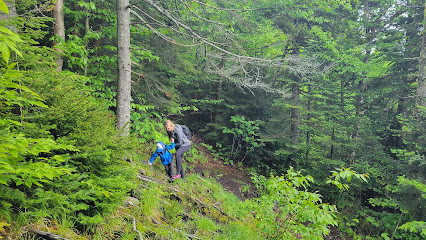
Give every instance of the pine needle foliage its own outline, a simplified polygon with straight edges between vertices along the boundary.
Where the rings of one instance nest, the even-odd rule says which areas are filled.
[[[2,81],[3,92],[11,93],[3,98],[2,105],[6,106],[2,114],[5,118],[2,122],[4,127],[1,136],[2,141],[1,170],[15,174],[2,175],[2,183],[0,187],[3,193],[0,202],[2,206],[1,219],[23,219],[15,224],[21,225],[40,219],[61,219],[65,217],[80,231],[94,231],[95,225],[104,221],[104,216],[115,211],[132,187],[137,171],[125,160],[133,157],[127,152],[135,152],[135,144],[131,137],[122,137],[115,127],[113,114],[107,110],[104,104],[91,97],[90,92],[85,85],[85,78],[68,72],[57,73],[50,71],[17,72],[13,75],[5,75],[13,82],[18,80],[20,84],[12,84]],[[21,86],[31,86],[31,90]],[[10,175],[9,179],[3,178]]]
[[[38,191],[38,199],[28,204],[36,209],[40,207],[37,203],[43,202],[43,197],[51,196],[56,194],[58,198],[65,198],[64,201],[53,201],[50,206],[60,207],[68,214],[73,215],[78,223],[87,226],[103,221],[102,213],[111,212],[115,209],[132,186],[131,179],[135,177],[135,172],[126,159],[130,157],[126,153],[135,146],[131,138],[121,137],[115,127],[113,114],[106,109],[105,105],[93,98],[85,85],[85,78],[66,72],[57,75],[53,74],[35,79],[33,78],[34,74],[24,76],[23,81],[32,82],[33,88],[43,90],[46,104],[51,107],[36,114],[29,112],[29,117],[34,122],[40,125],[40,129],[47,126],[48,135],[57,141],[63,143],[72,144],[77,147],[78,151],[66,152],[69,156],[65,165],[73,169],[73,173],[49,184],[47,188]]]

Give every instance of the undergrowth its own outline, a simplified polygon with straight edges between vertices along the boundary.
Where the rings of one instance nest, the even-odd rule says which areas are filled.
[[[335,207],[322,203],[320,195],[307,192],[306,188],[313,179],[290,169],[286,176],[266,178],[257,177],[258,190],[262,189],[262,197],[242,201],[235,195],[227,191],[213,178],[190,174],[184,180],[179,179],[171,184],[164,173],[164,166],[157,160],[153,166],[145,165],[153,149],[155,139],[145,140],[136,132],[127,137],[121,135],[115,128],[113,115],[102,102],[90,96],[90,90],[85,87],[85,78],[68,72],[55,73],[41,71],[30,74],[23,72],[14,72],[0,77],[3,88],[9,92],[2,104],[7,107],[1,110],[4,128],[0,135],[5,151],[1,152],[3,179],[0,183],[0,235],[12,239],[36,239],[40,235],[49,233],[69,239],[235,239],[297,239],[301,237],[308,239],[320,239],[329,232],[328,226],[335,224],[334,217]],[[190,169],[193,164],[208,161],[195,145],[187,155],[185,169]],[[160,127],[159,121],[149,120],[148,128],[155,130]],[[19,85],[14,82],[30,85],[34,92]],[[158,132],[154,136],[167,139],[165,135]],[[34,94],[35,101],[24,94]]]
[[[166,177],[158,173],[162,171],[161,166],[152,168],[146,166],[142,166],[142,176],[138,191],[135,197],[140,200],[138,206],[127,207],[123,207],[122,211],[132,216],[137,220],[139,228],[148,239],[188,239],[192,238],[209,239],[250,239],[263,238],[262,234],[256,226],[256,221],[249,209],[244,207],[244,202],[241,202],[235,195],[224,190],[222,186],[212,178],[204,178],[196,174],[190,174],[183,180],[180,179],[173,183],[168,183]]]

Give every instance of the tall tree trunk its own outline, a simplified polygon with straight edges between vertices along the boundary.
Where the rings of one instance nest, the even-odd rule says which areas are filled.
[[[216,100],[220,100],[222,98],[223,82],[223,78],[220,78],[218,84],[218,88]],[[221,61],[219,66],[221,69],[221,70],[225,68],[226,60],[225,56],[222,56]]]
[[[364,61],[365,65],[369,63],[371,57],[370,53],[373,40],[372,32],[370,28],[370,8],[369,1],[366,1],[364,10],[365,16],[365,35],[366,39],[365,52],[366,52]],[[357,110],[356,114],[359,119],[363,117],[365,112],[364,108],[365,100],[364,94],[367,89],[367,85],[366,78],[367,73],[363,73],[362,79],[360,81],[358,85],[359,94],[358,99]],[[353,135],[354,141],[355,139],[355,144],[350,155],[351,161],[354,162],[356,157],[356,152],[360,138],[360,134],[361,128],[358,122],[355,125],[355,131]]]
[[[336,139],[335,134],[335,128],[333,127],[331,134],[331,143],[332,141],[330,148],[330,152],[329,157],[332,161],[334,159],[335,149],[335,145],[334,143]]]
[[[15,0],[3,0],[7,7],[9,12],[9,14],[3,13],[5,12],[0,11],[0,20],[12,19],[17,16],[15,4]],[[18,31],[18,30],[13,24],[9,24],[5,26],[15,33],[19,32]]]
[[[53,27],[54,33],[58,39],[54,41],[53,46],[54,44],[54,49],[59,53],[56,59],[55,58],[56,66],[56,71],[58,72],[62,71],[63,65],[63,56],[64,50],[60,49],[60,45],[65,41],[65,35],[64,14],[63,7],[64,3],[63,0],[56,0],[55,3],[53,10],[54,22]]]
[[[222,98],[223,86],[223,77],[219,77],[219,79],[217,87],[217,91],[216,100],[218,100],[218,101]],[[226,60],[225,56],[223,56],[220,63],[219,67],[222,69],[224,69],[226,64]],[[215,122],[217,122],[218,109],[219,111],[221,110],[216,108],[214,111],[213,118],[213,122],[217,123]]]
[[[0,20],[2,20],[15,17],[18,15],[16,13],[15,0],[3,0],[3,1],[6,5],[8,9],[9,13],[9,15],[0,11]]]
[[[87,15],[85,21],[85,30],[86,30],[85,34],[87,35],[89,33],[90,29],[90,12],[87,8],[85,12],[87,13]],[[87,64],[84,65],[84,75],[87,76],[88,66],[88,56],[87,54],[86,59]]]
[[[116,104],[116,125],[117,129],[123,129],[124,135],[129,135],[130,131],[130,114],[131,92],[131,69],[130,46],[130,17],[129,0],[117,0],[117,34],[118,44],[117,48],[118,62],[118,84]]]
[[[298,149],[297,146],[299,143],[299,132],[300,116],[300,112],[299,108],[301,103],[300,100],[300,95],[301,91],[300,86],[300,76],[295,75],[293,79],[294,79],[294,81],[291,85],[291,96],[290,98],[293,105],[293,106],[290,113],[291,121],[290,128],[293,147],[292,148],[292,153],[291,160],[290,164],[295,165],[292,167],[297,168],[298,166],[296,153],[297,154]],[[299,57],[300,53],[300,51],[299,47],[294,47],[293,50],[293,54],[294,54]]]
[[[300,116],[299,112],[300,102],[300,87],[298,82],[296,82],[291,85],[291,89],[292,93],[291,96],[291,100],[294,106],[291,110],[291,123],[290,128],[293,145],[292,149],[293,153],[292,160],[295,166],[293,167],[297,168],[296,154],[298,150],[296,146],[298,145],[299,141],[299,130]]]
[[[296,145],[299,143],[299,124],[300,120],[299,118],[300,94],[300,88],[298,83],[293,83],[291,87],[292,90],[291,99],[294,106],[291,110],[291,122],[292,120],[291,127],[291,132],[292,136],[293,144]]]
[[[420,55],[419,70],[419,76],[416,94],[416,104],[415,113],[417,118],[420,122],[424,120],[424,115],[419,114],[419,110],[424,112],[426,107],[426,4],[425,2],[424,15],[424,20],[422,38],[422,42]],[[423,107],[423,110],[418,109]]]
[[[311,88],[312,90],[311,84],[308,84],[308,90],[307,95],[306,93],[308,99],[307,104],[307,124],[311,125],[311,96]],[[310,140],[311,132],[309,129],[306,133],[306,147],[305,158],[307,161],[309,157],[310,145]]]

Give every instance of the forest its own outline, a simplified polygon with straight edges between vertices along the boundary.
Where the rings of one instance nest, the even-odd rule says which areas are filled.
[[[0,239],[291,239],[426,239],[426,3],[422,0],[155,0],[0,0]],[[157,142],[171,143],[163,124],[167,120],[188,126],[192,134],[192,148],[184,157],[185,178],[169,183],[158,158],[151,167],[148,162]],[[226,175],[225,168],[233,172],[239,193],[232,192],[219,182]],[[236,180],[244,175],[248,181]]]

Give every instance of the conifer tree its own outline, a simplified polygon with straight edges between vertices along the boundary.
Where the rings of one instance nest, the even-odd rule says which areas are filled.
[[[130,47],[130,11],[129,0],[117,0],[117,46],[118,68],[118,81],[116,105],[116,112],[117,128],[121,130],[122,129],[125,135],[128,135],[130,130],[130,113],[131,109],[130,105],[131,101],[131,70]]]

